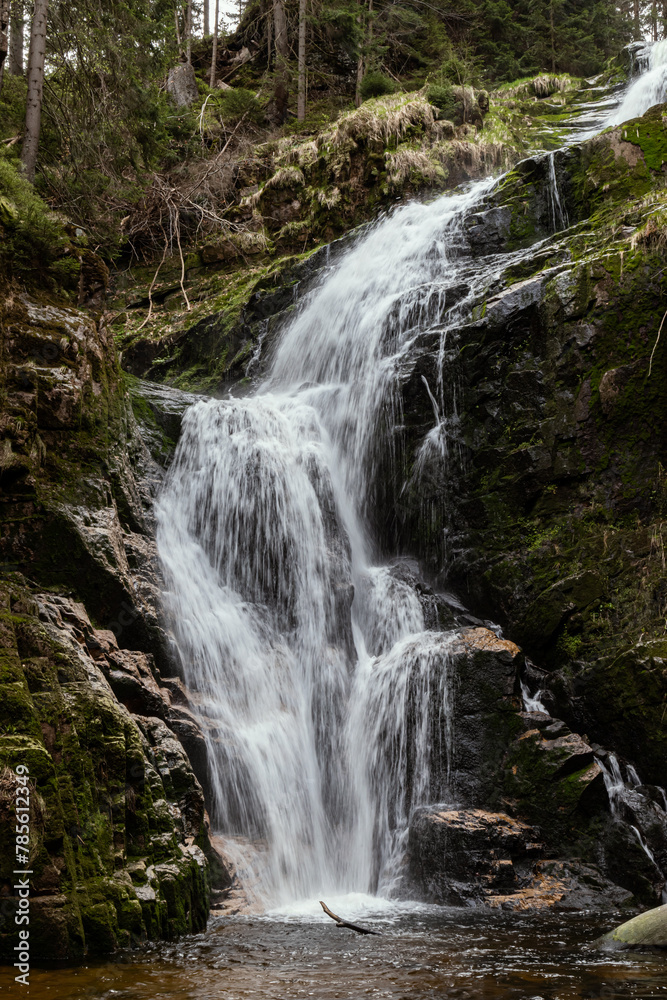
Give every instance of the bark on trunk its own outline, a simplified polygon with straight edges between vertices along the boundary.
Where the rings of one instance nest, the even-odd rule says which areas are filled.
[[[21,158],[25,175],[30,182],[34,182],[40,132],[44,74],[48,6],[49,0],[35,0],[33,14],[28,63],[28,86],[24,141],[22,147]]]
[[[274,95],[277,123],[284,122],[287,114],[288,92],[288,65],[289,47],[287,29],[287,24],[283,0],[273,0],[274,39],[276,58],[276,81]]]
[[[216,80],[217,64],[218,33],[219,11],[219,0],[215,0],[215,18],[213,30],[212,61],[211,65],[210,82],[211,89],[215,87]]]
[[[175,27],[179,59],[183,54],[182,41],[181,37],[179,21],[179,9],[177,6],[174,10],[175,22]]]
[[[209,0],[204,0],[203,7],[203,32],[202,30],[203,37],[207,37],[210,32],[210,17]]]
[[[188,64],[191,64],[192,42],[192,0],[187,0],[185,28],[186,54],[186,59]]]
[[[18,0],[14,0],[11,4],[10,25],[9,62],[8,72],[16,76],[23,76],[24,72],[24,16],[22,3]]]
[[[365,21],[363,11],[363,4],[364,0],[358,0],[362,7],[362,11],[359,16],[359,32],[360,38],[359,53],[357,67],[355,98],[355,106],[358,107],[361,103],[361,84],[363,79],[365,68],[364,48],[365,44]]]
[[[639,0],[634,0],[634,15],[633,19],[634,23],[634,36],[635,40],[641,40],[640,11]]]
[[[7,58],[9,47],[8,41],[9,37],[8,33],[10,12],[9,7],[9,0],[0,0],[0,93],[1,91],[5,68],[5,63]]]
[[[298,51],[298,99],[297,114],[298,120],[304,121],[306,112],[306,6],[307,0],[300,0],[299,7],[299,28]]]

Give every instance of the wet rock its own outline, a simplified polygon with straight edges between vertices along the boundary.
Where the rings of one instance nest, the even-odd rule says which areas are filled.
[[[487,628],[471,627],[457,632],[452,650],[455,666],[453,688],[455,692],[454,713],[456,724],[451,771],[451,784],[456,796],[467,802],[492,803],[498,800],[497,767],[513,737],[521,729],[518,714],[519,703],[515,694],[518,672],[523,662],[521,651],[514,643],[499,637]]]
[[[433,806],[417,809],[410,823],[408,851],[410,874],[431,899],[440,903],[458,905],[471,901],[480,901],[495,889],[510,889],[520,882],[527,859],[539,853],[541,845],[537,843],[537,835],[529,826],[504,814],[475,809],[455,809]]]
[[[592,749],[579,734],[569,732],[560,720],[552,720],[549,724],[523,732],[510,746],[503,763],[505,801],[529,821],[539,825],[543,838],[555,845],[578,826],[583,819],[607,808],[608,802],[603,773]]]
[[[208,865],[198,845],[209,847],[203,792],[181,743],[160,719],[134,719],[116,697],[100,666],[129,678],[153,698],[158,696],[148,656],[119,650],[113,632],[93,628],[82,604],[57,595],[33,594],[16,580],[0,587],[0,629],[5,667],[0,686],[0,774],[20,762],[29,765],[32,795],[31,846],[34,850],[35,919],[31,921],[31,952],[35,959],[74,959],[104,953],[153,937],[169,936],[204,929],[208,907]],[[10,803],[14,790],[12,781],[0,780],[0,851],[0,893],[7,896],[15,864]],[[15,898],[10,896],[12,906],[3,908],[0,924],[0,953],[5,960],[12,954]],[[170,867],[169,880],[149,873],[157,864]],[[146,887],[140,898],[135,891],[135,882]]]
[[[544,860],[535,862],[532,871],[512,893],[499,892],[487,896],[484,901],[490,908],[517,911],[551,909],[557,912],[577,912],[620,908],[632,906],[635,901],[632,893],[610,881],[597,867],[575,861]]]
[[[546,846],[535,829],[503,813],[493,813],[478,809],[454,809],[450,807],[430,806],[416,811],[410,826],[408,851],[410,875],[425,897],[433,901],[450,905],[483,904],[490,907],[516,911],[550,909],[576,912],[588,909],[617,908],[634,902],[632,893],[609,880],[595,865],[545,858]]]

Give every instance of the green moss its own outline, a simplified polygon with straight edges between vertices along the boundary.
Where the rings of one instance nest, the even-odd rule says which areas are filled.
[[[661,170],[662,166],[667,160],[667,133],[665,129],[664,112],[666,107],[660,106],[652,109],[641,118],[626,124],[622,127],[622,133],[623,140],[640,147],[642,151],[646,165],[652,170]]]
[[[39,894],[41,876],[58,858],[61,874],[59,889],[66,902],[56,911],[43,910],[37,917],[37,957],[47,957],[70,958],[101,955],[148,936],[166,934],[172,937],[205,927],[209,896],[207,871],[189,855],[184,855],[171,812],[154,804],[171,794],[189,795],[193,778],[176,773],[168,789],[147,757],[146,745],[133,721],[102,686],[92,686],[82,663],[31,614],[31,597],[23,586],[0,586],[2,644],[9,663],[25,663],[21,715],[16,701],[14,673],[0,683],[0,704],[12,705],[17,732],[0,734],[0,771],[19,762],[29,767],[35,805],[30,846],[34,890]],[[174,876],[163,894],[161,878],[154,882],[154,901],[138,901],[130,875],[122,870],[133,853],[150,862],[167,862]],[[3,809],[0,802],[0,843],[8,848],[0,851],[0,885],[9,884],[14,865],[13,839],[9,834],[10,812]],[[0,927],[0,955],[6,960],[16,939]]]

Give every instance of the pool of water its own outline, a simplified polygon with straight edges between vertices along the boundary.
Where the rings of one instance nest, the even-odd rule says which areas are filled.
[[[565,1000],[572,998],[633,998],[667,1000],[667,952],[607,952],[590,947],[595,939],[619,920],[579,914],[513,914],[419,906],[345,906],[345,900],[327,900],[334,911],[381,931],[381,936],[363,936],[338,927],[313,904],[258,916],[212,916],[206,932],[174,943],[150,946],[111,962],[84,965],[74,969],[31,970],[30,1000],[223,1000],[315,998],[349,1000],[353,998],[448,998],[460,1000]],[[28,992],[15,985],[11,995]]]

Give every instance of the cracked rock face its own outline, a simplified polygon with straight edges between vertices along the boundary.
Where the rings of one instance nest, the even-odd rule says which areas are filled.
[[[0,619],[4,655],[0,703],[0,763],[4,776],[0,797],[0,892],[5,898],[0,944],[4,959],[11,955],[14,897],[9,894],[14,864],[10,809],[11,771],[18,760],[29,766],[32,799],[30,861],[32,867],[31,936],[37,958],[71,958],[103,953],[156,936],[172,937],[205,927],[209,902],[208,827],[203,791],[181,742],[156,712],[168,717],[172,705],[169,690],[159,688],[159,674],[147,654],[119,650],[112,633],[94,629],[82,605],[62,597],[30,594],[24,587],[3,585]],[[131,714],[114,692],[114,682],[122,694],[128,692],[118,675],[133,680],[130,701],[142,690],[144,700],[134,706],[152,714]]]
[[[152,531],[152,501],[162,473],[140,438],[119,371],[113,341],[104,325],[77,311],[16,297],[2,301],[3,366],[7,390],[0,425],[2,508],[0,600],[1,659],[0,690],[0,952],[8,958],[16,899],[11,896],[10,815],[11,770],[19,761],[29,763],[33,804],[31,862],[34,871],[31,934],[35,958],[73,958],[106,953],[140,941],[201,930],[207,922],[211,884],[224,885],[231,880],[224,863],[210,845],[203,786],[206,776],[203,736],[192,712],[162,622],[159,568]]]

